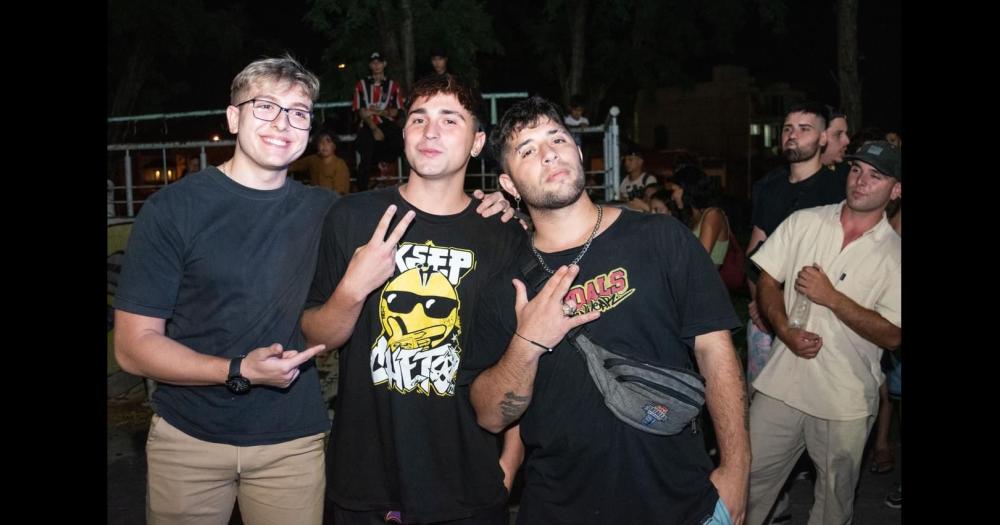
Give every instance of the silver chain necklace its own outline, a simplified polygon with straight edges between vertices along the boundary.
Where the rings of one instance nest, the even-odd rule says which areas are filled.
[[[598,216],[594,228],[579,254],[568,265],[574,265],[579,262],[588,250],[598,231],[602,222],[603,206],[597,205]],[[547,265],[534,245],[534,234],[533,232],[530,241],[530,246],[535,256],[544,270],[550,274],[556,273]]]

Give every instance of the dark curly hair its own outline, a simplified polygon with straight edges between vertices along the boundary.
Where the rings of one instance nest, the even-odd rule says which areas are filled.
[[[428,98],[440,93],[454,95],[465,109],[475,118],[478,130],[482,130],[483,116],[483,99],[478,89],[473,85],[464,81],[456,75],[449,73],[433,74],[422,78],[413,84],[406,108],[408,113],[414,101],[422,97]]]
[[[552,122],[565,128],[562,111],[557,105],[539,96],[534,96],[511,105],[491,132],[489,142],[492,154],[504,172],[508,171],[504,156],[510,139],[517,133],[525,128],[535,126],[544,116]]]

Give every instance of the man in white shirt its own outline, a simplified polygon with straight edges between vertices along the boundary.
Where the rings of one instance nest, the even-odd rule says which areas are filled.
[[[762,270],[757,289],[761,310],[777,334],[770,359],[752,386],[757,390],[750,409],[752,457],[747,523],[762,523],[804,447],[808,452],[817,469],[815,500],[808,524],[850,523],[864,445],[877,412],[879,386],[884,378],[880,366],[881,348],[895,349],[901,342],[901,240],[885,218],[885,205],[901,196],[901,154],[890,143],[881,141],[864,144],[851,159],[845,202],[797,211],[782,222],[752,259]],[[802,328],[789,327],[787,313],[797,294],[805,295],[813,304]]]

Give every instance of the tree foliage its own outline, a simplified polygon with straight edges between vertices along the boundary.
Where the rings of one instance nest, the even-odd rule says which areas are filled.
[[[653,2],[638,0],[545,0],[536,17],[526,22],[540,72],[559,83],[564,105],[579,84],[590,102],[591,111],[595,110],[610,91],[626,93],[649,87],[690,83],[693,79],[686,73],[689,64],[713,53],[732,51],[737,34],[742,27],[750,2],[743,0],[719,0],[711,2],[672,0]],[[784,3],[778,0],[754,0],[762,19],[777,31],[783,26]],[[585,39],[574,39],[573,22],[582,10],[586,12]],[[584,59],[573,60],[574,53]],[[534,2],[524,2],[526,8]]]
[[[170,101],[180,98],[200,88],[204,83],[193,73],[186,77],[178,77],[176,73],[191,70],[187,66],[194,60],[211,62],[224,65],[226,72],[233,65],[226,61],[237,54],[243,43],[243,27],[247,24],[244,17],[236,7],[214,10],[207,9],[202,0],[148,0],[141,2],[122,0],[108,0],[108,106],[110,115],[115,116],[149,112],[189,109],[169,107]]]
[[[432,48],[442,47],[449,53],[449,70],[474,79],[478,77],[477,54],[485,52],[501,52],[502,48],[494,35],[491,17],[480,0],[310,0],[310,6],[305,17],[307,23],[327,36],[329,43],[322,55],[323,97],[329,99],[349,99],[354,81],[368,74],[368,58],[377,49],[388,59],[387,76],[405,83],[428,69],[428,54]],[[413,59],[412,71],[406,64],[407,52]]]

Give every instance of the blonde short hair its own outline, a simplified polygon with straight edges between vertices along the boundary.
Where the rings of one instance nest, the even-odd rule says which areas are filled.
[[[242,102],[241,98],[257,83],[268,80],[278,83],[286,82],[299,84],[313,102],[318,98],[320,83],[316,75],[307,70],[287,53],[281,57],[275,58],[264,58],[253,62],[246,66],[233,80],[231,88],[231,104],[235,105]]]

